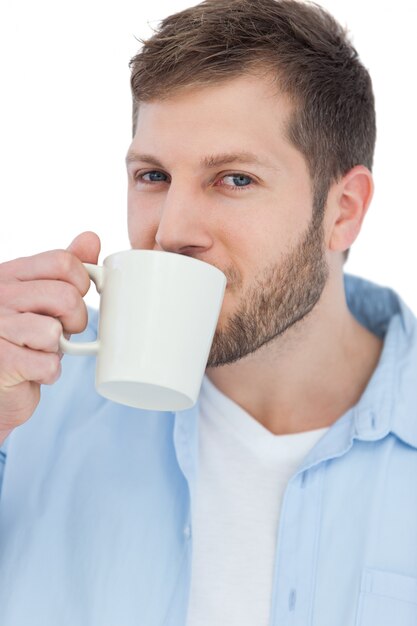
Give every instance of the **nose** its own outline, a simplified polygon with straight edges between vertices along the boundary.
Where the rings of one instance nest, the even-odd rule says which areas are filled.
[[[176,185],[172,181],[170,187],[166,194],[160,212],[160,219],[155,237],[156,249],[171,252],[185,254],[191,254],[204,251],[211,247],[212,241],[208,226],[208,221],[203,217],[208,214],[203,205],[203,200],[200,194],[190,191],[189,187]]]

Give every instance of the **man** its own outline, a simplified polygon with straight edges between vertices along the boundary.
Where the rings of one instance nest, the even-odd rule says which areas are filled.
[[[318,6],[288,0],[210,0],[166,19],[132,62],[133,140],[127,154],[129,235],[132,247],[185,254],[220,267],[229,279],[198,403],[190,410],[175,413],[138,410],[107,401],[94,392],[94,359],[63,359],[61,368],[58,340],[62,329],[68,334],[84,331],[88,316],[82,301],[89,281],[81,262],[97,262],[100,242],[94,233],[82,233],[66,251],[52,251],[0,265],[0,415],[3,444],[3,480],[0,507],[0,610],[4,626],[32,625],[257,626],[361,626],[417,623],[417,489],[416,318],[394,292],[343,274],[343,263],[359,232],[373,193],[372,164],[375,135],[374,103],[370,78],[340,26]],[[82,340],[96,335],[97,315],[92,313]]]

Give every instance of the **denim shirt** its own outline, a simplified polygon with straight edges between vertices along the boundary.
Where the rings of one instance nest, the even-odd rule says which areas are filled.
[[[94,389],[95,357],[63,357],[63,373],[57,384],[42,388],[42,399],[32,418],[11,433],[0,453],[2,484],[0,504],[0,625],[10,626],[185,626],[191,576],[193,535],[192,516],[198,472],[198,431],[199,405],[177,413],[139,410],[104,400]],[[277,541],[270,626],[416,626],[417,614],[417,319],[394,291],[345,274],[347,304],[357,319],[385,341],[380,361],[358,403],[337,420],[308,454],[288,483],[283,499]],[[74,340],[92,340],[96,336],[97,313],[91,312],[88,330]]]

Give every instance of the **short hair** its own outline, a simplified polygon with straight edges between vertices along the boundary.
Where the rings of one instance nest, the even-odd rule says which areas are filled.
[[[311,176],[315,211],[323,214],[330,186],[356,165],[365,165],[371,172],[376,136],[375,104],[370,75],[360,60],[346,30],[327,12],[316,3],[293,0],[206,0],[199,4],[165,18],[151,37],[142,43],[142,50],[130,60],[133,107],[133,135],[135,131],[139,102],[166,98],[185,88],[214,84],[241,76],[245,73],[267,74],[273,76],[280,91],[290,98],[293,108],[286,130],[287,138],[304,156]]]

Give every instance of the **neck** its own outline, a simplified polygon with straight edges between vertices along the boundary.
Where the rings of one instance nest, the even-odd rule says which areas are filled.
[[[255,352],[235,363],[205,370],[207,376],[219,390],[239,405],[272,433],[277,435],[302,432],[330,426],[359,400],[377,365],[382,349],[383,342],[356,321],[347,307],[343,284],[343,275],[336,279],[329,279],[317,305],[307,316],[284,333]]]

